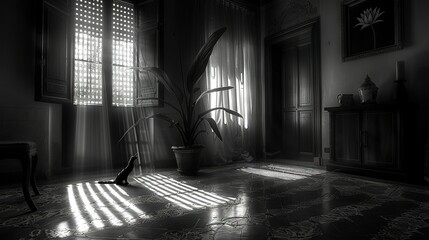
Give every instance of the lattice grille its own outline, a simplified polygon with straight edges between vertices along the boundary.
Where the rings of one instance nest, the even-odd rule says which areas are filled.
[[[74,63],[75,69],[74,74],[74,104],[81,105],[98,105],[102,104],[102,37],[103,33],[102,30],[103,26],[102,21],[103,15],[102,4],[103,4],[102,0],[76,0],[75,10],[75,58]]]
[[[133,48],[134,46],[134,14],[133,5],[120,1],[114,1],[113,6],[113,53],[112,57],[113,63],[113,105],[120,106],[132,106],[134,102],[134,72],[128,69],[133,66],[134,54]]]

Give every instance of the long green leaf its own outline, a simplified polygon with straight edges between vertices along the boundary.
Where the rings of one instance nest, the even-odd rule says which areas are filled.
[[[169,122],[173,127],[176,123],[177,122],[173,119],[169,117],[159,113],[158,113],[145,117],[139,118],[133,125],[128,128],[118,141],[119,142],[134,128],[140,124],[141,122],[150,118],[156,118]]]
[[[157,114],[153,114],[145,118],[148,119],[153,118],[157,118],[161,120],[163,120],[170,123],[171,124],[170,127],[173,127],[177,122],[173,119],[165,115],[160,113],[155,113]]]
[[[180,125],[179,122],[165,115],[160,113],[156,113],[156,114],[151,115],[147,117],[146,118],[146,119],[153,118],[157,118],[161,120],[163,120],[170,123],[170,127],[176,127],[181,137],[184,144],[186,144],[186,138],[185,133],[183,129]]]
[[[198,103],[203,97],[211,93],[216,92],[224,91],[229,90],[234,88],[232,86],[228,86],[226,87],[221,87],[207,90],[200,94],[200,96],[198,97],[194,103],[194,105]]]
[[[193,94],[194,94],[201,90],[199,87],[197,87],[193,89]]]
[[[204,120],[208,122],[211,128],[215,133],[220,140],[222,141],[222,137],[217,125],[217,124],[213,118],[203,118]]]
[[[207,41],[202,47],[193,62],[188,73],[187,78],[187,84],[188,92],[192,94],[192,89],[193,87],[198,81],[201,76],[204,72],[214,47],[219,39],[223,34],[226,30],[226,28],[225,27],[216,31],[211,35]]]
[[[193,145],[195,141],[199,134],[201,134],[207,132],[206,130],[201,130],[195,134],[193,138],[191,143],[189,144],[192,145]]]
[[[139,123],[145,120],[145,118],[139,118],[133,125],[128,128],[118,141],[119,142],[134,128],[138,125],[141,124]]]
[[[239,117],[243,118],[242,115],[237,112],[226,108],[220,107],[215,107],[217,108],[213,108],[203,112],[198,115],[199,118],[201,118],[205,115],[213,111],[218,110],[222,110],[228,113],[236,116]]]
[[[151,97],[148,98],[144,97],[139,97],[135,99],[138,100],[157,100],[164,103],[165,104],[169,106],[179,113],[180,115],[181,111],[171,103],[161,98]]]
[[[143,72],[148,72],[154,74],[157,79],[158,80],[159,80],[168,91],[176,95],[179,101],[180,100],[184,97],[182,92],[175,82],[171,81],[167,74],[166,75],[165,71],[160,68],[156,67],[131,67],[131,69],[137,70]]]

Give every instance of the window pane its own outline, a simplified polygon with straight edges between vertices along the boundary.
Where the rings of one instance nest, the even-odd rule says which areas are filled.
[[[75,42],[74,65],[74,104],[79,105],[98,105],[102,104],[102,17],[102,0],[75,0]]]
[[[120,106],[132,106],[134,102],[134,72],[128,68],[133,66],[134,58],[134,14],[133,5],[131,4],[120,1],[114,1],[113,6],[113,54],[112,58],[113,62],[113,81],[112,85],[113,89],[113,105]]]

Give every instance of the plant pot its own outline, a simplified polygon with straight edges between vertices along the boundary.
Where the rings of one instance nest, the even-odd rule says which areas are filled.
[[[172,149],[175,155],[176,160],[178,168],[177,170],[180,174],[185,175],[197,175],[199,168],[201,158],[201,154],[204,147],[203,145],[195,145],[193,146],[188,147],[180,146],[172,146]]]

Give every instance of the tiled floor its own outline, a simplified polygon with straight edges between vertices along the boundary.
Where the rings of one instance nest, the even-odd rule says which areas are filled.
[[[53,238],[78,239],[275,239],[429,239],[429,188],[419,187],[360,178],[321,170],[294,166],[283,166],[264,164],[237,164],[223,167],[203,169],[198,177],[190,177],[180,176],[176,171],[163,171],[130,178],[131,186],[123,187],[97,184],[95,178],[88,181],[69,181],[62,183],[43,184],[38,187],[42,195],[33,198],[40,209],[36,212],[28,212],[19,188],[0,189],[0,239],[42,239]]]

